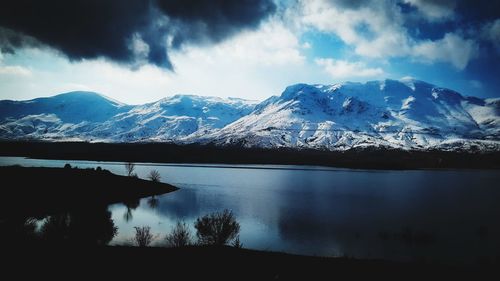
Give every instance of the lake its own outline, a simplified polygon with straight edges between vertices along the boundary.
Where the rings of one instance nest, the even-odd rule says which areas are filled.
[[[152,170],[159,171],[162,181],[177,186],[180,190],[153,198],[145,198],[135,205],[114,204],[108,207],[119,232],[109,244],[129,244],[135,232],[134,226],[149,226],[157,236],[156,244],[160,246],[165,235],[170,232],[177,221],[185,221],[195,234],[193,223],[198,217],[212,212],[230,208],[241,225],[240,240],[246,248],[312,255],[386,259],[395,260],[418,260],[474,263],[480,260],[500,259],[500,172],[495,170],[360,170],[307,166],[261,165],[228,165],[166,164],[136,163],[136,173],[143,179]],[[125,174],[124,163],[112,162],[28,159],[20,157],[0,157],[0,165],[62,167],[67,163],[82,168],[99,166],[117,174]]]

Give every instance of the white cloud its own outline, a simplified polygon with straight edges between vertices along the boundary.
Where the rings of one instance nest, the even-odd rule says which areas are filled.
[[[302,47],[297,37],[282,24],[275,21],[270,21],[258,30],[245,32],[218,45],[207,47],[187,47],[179,51],[171,52],[170,56],[175,68],[175,73],[169,75],[172,80],[170,90],[183,93],[188,92],[201,93],[206,95],[233,96],[254,99],[263,99],[281,92],[287,85],[305,80],[305,70],[307,69],[305,57],[301,53]]]
[[[375,58],[398,57],[407,55],[411,53],[411,47],[409,42],[410,40],[406,36],[406,35],[400,32],[390,32],[382,36],[379,36],[372,40],[361,40],[355,47],[355,52],[360,55],[371,58]]]
[[[233,38],[213,47],[212,50],[216,55],[221,55],[233,60],[241,62],[256,64],[276,65],[291,64],[299,64],[304,62],[305,57],[300,54],[300,44],[298,38],[288,29],[281,23],[273,20],[263,26],[257,31],[247,31]],[[208,48],[197,48],[193,47],[191,51],[195,49],[204,50],[203,53]]]
[[[0,75],[9,75],[26,76],[30,76],[32,73],[28,68],[20,66],[14,65],[15,66],[8,65],[4,66],[0,65]]]
[[[414,46],[413,51],[415,56],[421,58],[425,61],[433,62],[438,61],[450,62],[452,65],[461,70],[465,68],[471,59],[477,56],[479,47],[475,41],[471,39],[465,39],[453,33],[447,33],[442,39],[434,41],[427,40]]]
[[[133,53],[135,57],[136,63],[135,61],[136,67],[147,64],[148,60],[148,56],[150,51],[150,47],[149,46],[142,38],[140,34],[136,33],[135,33],[129,43],[129,48]]]
[[[301,20],[304,25],[312,27],[321,31],[337,35],[345,43],[353,47],[354,53],[364,57],[382,59],[397,57],[409,57],[418,62],[431,63],[438,61],[447,62],[461,70],[465,68],[470,60],[476,56],[478,51],[477,43],[472,39],[466,39],[454,33],[448,33],[443,38],[435,40],[419,40],[411,37],[404,26],[405,16],[395,1],[367,1],[358,6],[346,7],[338,3],[340,1],[314,0],[301,0],[302,9]],[[447,17],[451,17],[454,13],[454,1],[416,0],[407,0],[407,2],[415,6],[431,20],[435,20]]]
[[[365,63],[359,62],[351,62],[344,60],[335,60],[331,58],[317,58],[315,60],[316,64],[323,67],[326,72],[330,74],[334,78],[363,77],[374,77],[383,75],[384,71],[380,68],[371,68],[367,67]]]
[[[454,10],[456,5],[456,0],[405,0],[405,2],[411,5],[416,7],[421,13],[427,17],[427,19],[434,21],[447,19],[452,18],[455,14]]]
[[[379,1],[361,6],[357,9],[346,8],[341,5],[336,5],[335,1],[317,0],[302,0],[302,20],[303,24],[319,29],[321,31],[335,34],[343,41],[347,44],[354,46],[355,52],[359,55],[377,58],[382,58],[388,56],[399,56],[407,54],[409,49],[409,41],[405,30],[401,27],[403,19],[400,14],[398,8],[387,2],[383,2]],[[368,36],[359,30],[361,26],[371,35]]]

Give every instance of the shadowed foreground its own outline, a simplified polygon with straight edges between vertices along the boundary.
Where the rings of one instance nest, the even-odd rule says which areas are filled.
[[[43,248],[19,249],[10,255],[8,264],[25,265],[31,270],[18,272],[18,277],[40,276],[55,277],[67,277],[70,281],[74,277],[98,278],[107,277],[130,279],[148,279],[156,276],[166,279],[185,280],[198,277],[202,280],[331,280],[341,277],[347,279],[367,277],[371,278],[380,277],[384,280],[421,280],[441,278],[447,279],[455,277],[477,278],[479,275],[496,274],[496,270],[491,267],[475,267],[463,268],[413,263],[401,263],[371,260],[360,260],[345,258],[331,258],[311,257],[224,247],[211,247],[196,246],[180,248],[101,247],[97,248]]]
[[[162,194],[176,190],[178,188],[167,184],[149,181],[133,177],[118,176],[106,170],[63,168],[30,168],[15,166],[9,167],[0,167],[0,177],[2,181],[2,187],[0,191],[0,219],[14,217],[43,216],[69,210],[85,208],[89,206],[106,206],[114,203],[130,201],[149,196]]]

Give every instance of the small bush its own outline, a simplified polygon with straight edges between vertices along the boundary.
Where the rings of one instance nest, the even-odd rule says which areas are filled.
[[[64,166],[64,169],[71,169],[72,168],[70,164],[68,163],[67,162]]]
[[[197,231],[196,235],[198,239],[199,244],[208,245],[225,245],[238,236],[240,229],[240,225],[236,220],[232,212],[226,209],[222,212],[218,212],[207,215],[197,219],[195,223],[195,227]]]
[[[131,162],[127,162],[125,165],[126,173],[129,177],[131,177],[135,175],[134,170],[135,172],[135,164]]]
[[[156,182],[160,182],[161,178],[160,174],[157,170],[153,170],[149,173],[148,177],[151,181]]]
[[[151,232],[151,228],[148,226],[144,226],[140,227],[134,227],[136,231],[135,236],[135,240],[136,244],[140,247],[147,247],[151,244],[154,239],[154,235]]]
[[[175,227],[170,234],[168,234],[165,238],[167,246],[172,247],[180,247],[187,246],[191,244],[191,234],[185,222],[177,222],[176,226]]]

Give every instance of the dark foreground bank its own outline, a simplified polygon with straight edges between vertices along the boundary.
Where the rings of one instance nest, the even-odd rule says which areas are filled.
[[[2,184],[0,191],[0,219],[19,217],[39,217],[71,210],[89,208],[89,206],[107,206],[114,203],[134,201],[144,197],[162,194],[176,190],[176,187],[163,183],[140,179],[135,177],[129,177],[116,175],[106,170],[67,168],[31,168],[15,166],[0,167],[0,177]]]
[[[155,279],[188,280],[348,280],[354,279],[411,280],[451,280],[455,278],[468,278],[472,280],[498,274],[494,266],[480,265],[466,268],[420,263],[401,263],[372,260],[359,260],[347,258],[328,258],[301,256],[278,253],[240,249],[229,247],[208,247],[196,246],[179,248],[108,247],[94,248],[58,248],[48,247],[22,248],[12,252],[3,252],[10,257],[4,264],[7,269],[12,269],[11,265],[21,266],[30,269],[17,271],[16,278],[21,279],[32,276],[38,277],[63,278],[69,280],[85,278],[100,280],[111,278],[115,280],[151,280]]]
[[[356,149],[340,152],[315,150],[269,149],[191,145],[179,145],[164,143],[99,143],[65,142],[60,143],[46,142],[0,142],[0,156],[20,156],[47,159],[89,160],[135,162],[172,163],[215,163],[238,164],[268,164],[303,165],[317,165],[337,167],[369,169],[472,169],[500,169],[500,152],[483,153],[479,151],[449,152],[439,151],[409,151],[390,149]]]

